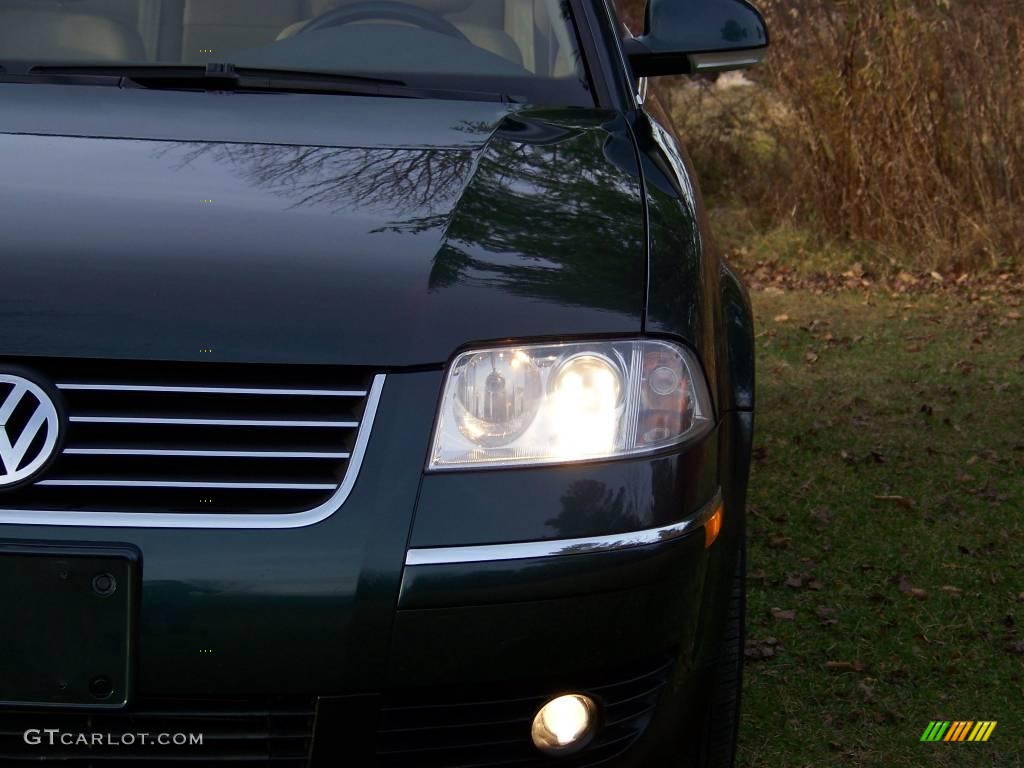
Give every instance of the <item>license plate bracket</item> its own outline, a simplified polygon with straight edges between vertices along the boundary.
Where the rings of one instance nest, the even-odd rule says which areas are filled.
[[[0,706],[80,707],[94,709],[117,709],[127,705],[132,653],[132,632],[139,553],[131,547],[99,546],[59,546],[0,543],[0,614],[6,629],[0,636]]]

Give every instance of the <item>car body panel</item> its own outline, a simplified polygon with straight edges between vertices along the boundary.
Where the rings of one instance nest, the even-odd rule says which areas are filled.
[[[425,100],[296,93],[218,93],[79,85],[0,83],[3,106],[0,134],[201,143],[280,145],[322,147],[363,147],[479,149],[486,144],[495,124],[514,111],[513,105],[496,102],[429,100],[428,118],[418,121],[415,132],[408,129],[409,109],[422,113]]]
[[[469,102],[369,99],[386,104],[378,117],[371,106],[367,125],[338,130],[332,146],[315,145],[325,138],[317,120],[299,145],[36,135],[35,130],[53,130],[54,108],[34,127],[23,115],[0,135],[0,151],[8,160],[8,171],[0,185],[0,248],[5,255],[6,296],[0,311],[0,353],[10,355],[216,361],[225,362],[399,366],[442,364],[465,342],[508,338],[637,334],[642,330],[645,264],[641,193],[632,145],[623,118],[598,110],[526,111],[516,114]],[[375,127],[416,121],[439,146],[393,147],[387,129],[371,141]],[[173,104],[199,121],[216,117],[207,105],[220,98],[244,104],[245,94],[195,94]],[[146,110],[152,93],[125,90],[123,110]],[[271,115],[276,95],[256,104]],[[74,284],[56,294],[71,270]],[[299,140],[292,129],[281,141]],[[2,89],[34,88],[7,84]]]
[[[699,622],[700,597],[706,556],[699,535],[671,545],[657,545],[646,555],[658,558],[654,565],[635,555],[571,555],[558,559],[601,558],[604,576],[591,583],[559,580],[565,589],[556,597],[542,588],[527,599],[474,605],[471,594],[455,590],[452,602],[441,608],[398,611],[389,682],[393,685],[431,686],[462,679],[482,683],[518,678],[567,679],[621,663],[623,659],[644,659],[678,653],[689,657]],[[524,563],[523,569],[541,568],[554,578],[558,569],[578,565]],[[424,654],[435,660],[431,665],[422,664]]]
[[[398,606],[400,610],[459,607],[569,598],[606,592],[644,588],[674,576],[681,569],[699,566],[702,559],[700,535],[688,535],[680,546],[654,544],[615,551],[587,554],[582,553],[511,560],[493,560],[480,562],[406,566]]]
[[[652,456],[600,462],[591,462],[555,468],[546,467],[499,471],[445,472],[427,475],[422,484],[410,546],[415,548],[568,539],[608,535],[663,526],[693,514],[715,494],[718,437],[714,430],[697,442],[680,450],[663,451]]]

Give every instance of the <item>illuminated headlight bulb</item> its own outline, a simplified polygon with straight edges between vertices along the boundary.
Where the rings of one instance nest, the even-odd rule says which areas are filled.
[[[602,356],[584,353],[570,358],[564,362],[554,378],[552,390],[552,418],[554,425],[554,438],[563,455],[574,457],[610,452],[616,445],[619,406],[622,399],[622,375],[614,363]]]
[[[541,751],[552,755],[569,754],[585,747],[594,736],[597,725],[597,707],[594,701],[587,696],[580,694],[568,694],[554,698],[541,707],[534,718],[531,731],[533,743]]]

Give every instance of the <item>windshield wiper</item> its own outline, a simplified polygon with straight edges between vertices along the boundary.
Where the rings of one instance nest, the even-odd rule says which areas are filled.
[[[318,93],[430,99],[461,99],[512,102],[511,98],[504,94],[481,91],[469,91],[413,86],[401,80],[377,77],[326,72],[238,67],[229,63],[210,63],[203,66],[87,64],[31,66],[22,73],[0,76],[4,80],[26,77],[58,78],[65,77],[118,78],[121,87],[138,87],[154,89],[179,89],[221,91],[281,92]]]

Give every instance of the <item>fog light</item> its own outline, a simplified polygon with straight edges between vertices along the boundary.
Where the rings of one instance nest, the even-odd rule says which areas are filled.
[[[592,739],[596,730],[597,714],[597,706],[591,698],[581,694],[568,694],[554,698],[541,707],[534,718],[531,733],[534,744],[542,752],[553,755],[569,754],[585,747]]]

